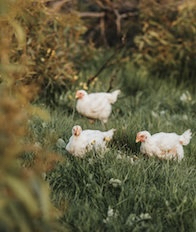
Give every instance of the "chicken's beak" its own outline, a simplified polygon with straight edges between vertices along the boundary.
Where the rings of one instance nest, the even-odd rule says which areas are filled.
[[[74,133],[75,136],[79,136],[80,134],[80,132],[77,128]]]
[[[138,137],[136,137],[136,142],[135,140],[136,143],[140,142],[140,138]]]
[[[78,99],[79,98],[78,93],[76,93],[75,98],[76,99]]]

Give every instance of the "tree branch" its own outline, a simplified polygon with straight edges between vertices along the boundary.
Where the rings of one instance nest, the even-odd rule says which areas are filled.
[[[96,77],[98,77],[99,74],[107,67],[109,63],[113,58],[116,54],[117,53],[115,53],[111,55],[99,69],[95,75],[91,77],[87,80],[87,87],[89,87],[89,86],[93,81]]]

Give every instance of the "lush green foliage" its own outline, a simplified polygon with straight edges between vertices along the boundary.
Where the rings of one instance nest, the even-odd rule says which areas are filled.
[[[195,49],[196,44],[195,40],[196,32],[196,4],[194,0],[179,1],[173,0],[169,1],[165,0],[160,1],[150,0],[145,0],[139,1],[135,0],[129,1],[118,0],[114,1],[108,0],[95,1],[85,1],[85,3],[80,5],[79,10],[92,13],[103,13],[104,15],[102,19],[87,20],[83,19],[88,29],[86,33],[89,40],[92,40],[101,47],[104,45],[116,48],[121,46],[127,49],[120,52],[122,56],[130,57],[136,66],[140,68],[144,68],[154,76],[164,78],[175,78],[179,83],[182,81],[194,81],[196,75],[195,70],[196,63],[195,58],[196,54]]]
[[[0,91],[0,150],[1,160],[0,167],[1,171],[0,180],[0,231],[19,231],[23,232],[40,231],[46,231],[50,230],[61,231],[61,226],[57,220],[58,213],[56,209],[52,204],[50,198],[50,190],[48,185],[43,178],[44,173],[51,169],[59,158],[53,153],[45,148],[40,147],[35,141],[32,131],[29,130],[29,122],[33,115],[38,116],[45,120],[49,119],[49,114],[43,110],[30,104],[30,100],[34,98],[37,92],[37,88],[33,85],[22,85],[20,82],[28,72],[27,66],[25,57],[21,58],[21,62],[13,61],[12,56],[25,46],[25,34],[21,26],[16,19],[17,15],[25,4],[20,6],[14,1],[0,1],[1,10],[0,13],[0,22],[1,26],[0,31],[0,57],[1,61],[0,66],[0,76],[1,80]],[[27,154],[31,154],[32,159],[29,159],[29,163],[25,158]]]
[[[84,42],[81,38],[81,34],[85,32],[85,27],[75,12],[70,12],[63,15],[54,9],[47,8],[44,3],[44,1],[30,1],[21,0],[19,1],[8,1],[7,3],[1,0],[2,10],[1,19],[0,23],[1,27],[1,35],[2,62],[10,66],[2,66],[4,72],[0,79],[7,79],[6,71],[10,72],[12,67],[12,72],[15,77],[13,80],[17,86],[24,86],[28,87],[33,85],[36,86],[39,91],[33,94],[32,100],[40,99],[50,105],[57,104],[62,93],[67,92],[76,81],[78,78],[78,72],[77,68],[85,59],[88,60],[88,56],[91,56],[90,50],[93,49],[93,46],[84,47]]]
[[[130,63],[130,59],[140,69],[145,70],[154,76],[164,78],[173,78],[180,82],[185,79],[188,83],[194,82],[195,74],[195,34],[196,30],[195,23],[196,19],[195,8],[195,0],[189,0],[179,4],[174,1],[166,2],[162,1],[159,3],[152,1],[144,0],[140,2],[134,0],[129,3],[122,1],[84,1],[86,2],[76,1],[70,5],[65,1],[65,7],[60,11],[58,6],[46,7],[46,1],[28,1],[20,0],[18,1],[1,1],[1,43],[2,59],[5,64],[2,71],[1,79],[7,79],[6,67],[10,70],[15,77],[14,80],[17,86],[22,85],[30,89],[33,83],[39,90],[32,93],[32,100],[38,100],[51,105],[58,105],[61,100],[70,98],[70,92],[80,87],[89,87],[89,80],[92,76],[97,75],[96,81],[101,85],[102,81],[98,72],[101,67],[109,68],[108,75],[109,80],[113,78],[119,70],[124,68],[124,63]],[[105,12],[104,23],[104,34],[112,41],[113,55],[110,56],[111,50],[103,43],[99,43],[99,48],[95,48],[96,40],[86,38],[85,34],[92,35],[91,30],[101,30],[101,19],[93,20],[81,18],[79,13],[92,10],[92,12]],[[130,18],[124,17],[120,14],[127,10],[134,13]],[[120,32],[116,32],[117,22],[116,17],[121,15],[120,26]],[[95,39],[99,40],[99,36],[105,36],[100,31],[98,37],[95,31]],[[90,67],[93,62],[96,66],[92,73]]]
[[[189,79],[186,81],[195,80],[195,68],[196,62],[194,58],[196,56],[194,47],[196,46],[195,38],[196,32],[196,27],[195,23],[196,15],[196,5],[195,1],[183,1],[183,3],[179,3],[175,1],[164,2],[159,4],[155,1],[145,1],[141,1],[141,11],[142,33],[134,38],[138,49],[134,55],[135,62],[140,66],[144,66],[153,74],[160,76],[161,78],[172,77],[179,81]]]

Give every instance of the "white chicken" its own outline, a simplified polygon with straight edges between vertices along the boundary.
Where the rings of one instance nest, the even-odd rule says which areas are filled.
[[[117,100],[118,95],[120,94],[120,90],[116,90],[111,93],[109,93],[101,92],[88,94],[85,90],[78,90],[75,96],[77,100],[76,106],[76,110],[82,115],[88,117],[86,118],[94,119],[98,119],[104,123],[107,123],[109,117],[112,111],[112,104],[116,102]]]
[[[107,142],[111,140],[114,134],[115,129],[112,129],[108,131],[103,132],[98,130],[82,130],[81,126],[77,125],[75,125],[72,129],[72,135],[69,140],[68,144],[66,146],[66,150],[71,154],[78,157],[83,157],[87,152],[92,150],[95,149],[95,151],[100,151],[102,152],[106,150],[106,148]]]
[[[183,145],[188,145],[191,139],[192,134],[190,129],[188,129],[181,135],[179,135],[175,133],[168,133],[162,132],[151,135],[148,131],[141,131],[137,133],[136,139],[136,143],[141,142],[140,150],[140,152],[149,156],[156,156],[161,159],[166,159],[171,160],[169,159],[177,160],[179,161],[183,159],[184,155]]]

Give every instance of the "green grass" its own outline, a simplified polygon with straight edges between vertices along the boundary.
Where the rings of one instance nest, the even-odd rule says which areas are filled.
[[[173,232],[186,231],[196,231],[196,171],[195,167],[196,159],[196,140],[194,135],[196,127],[195,116],[196,96],[191,92],[192,99],[183,102],[179,97],[189,89],[182,86],[176,88],[175,83],[162,80],[150,80],[145,77],[126,75],[126,86],[122,81],[122,95],[114,105],[112,114],[108,123],[105,128],[97,121],[93,124],[89,124],[88,120],[77,113],[74,108],[72,112],[65,110],[56,110],[51,112],[51,121],[45,123],[38,119],[32,120],[32,126],[36,138],[42,145],[57,152],[63,157],[63,161],[57,165],[55,169],[46,175],[52,191],[51,199],[62,214],[60,222],[74,232],[107,231],[118,232],[131,231],[135,232],[139,231]],[[160,131],[182,133],[189,128],[193,131],[193,137],[189,145],[184,147],[185,157],[182,162],[166,161],[161,161],[155,158],[145,158],[139,151],[140,144],[135,144],[136,133],[140,130],[149,130],[152,134]],[[103,155],[89,152],[84,159],[74,158],[63,149],[57,148],[56,144],[57,138],[63,138],[67,143],[71,133],[71,128],[77,124],[81,125],[83,129],[97,129],[104,130],[112,128],[117,128],[113,139],[109,145],[109,150]],[[120,180],[120,184],[116,186],[111,183],[111,178]]]

